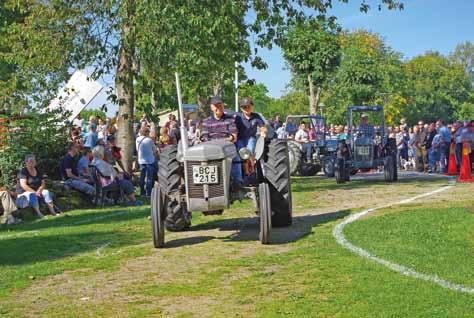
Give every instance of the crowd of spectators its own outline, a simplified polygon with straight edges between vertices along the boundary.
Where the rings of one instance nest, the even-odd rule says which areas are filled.
[[[70,188],[83,193],[91,198],[95,198],[97,185],[105,190],[112,187],[119,188],[127,199],[129,205],[139,205],[143,203],[135,198],[134,173],[139,173],[138,184],[141,197],[146,198],[150,196],[153,185],[157,178],[160,149],[168,145],[177,144],[180,138],[178,121],[171,113],[161,127],[149,121],[145,115],[134,124],[136,165],[129,172],[123,164],[121,150],[117,145],[117,124],[115,118],[98,118],[92,115],[87,121],[79,117],[74,121],[70,130],[67,148],[59,164],[59,169],[62,181]],[[419,121],[417,125],[410,127],[403,118],[398,125],[386,127],[386,135],[396,140],[398,165],[401,169],[432,173],[446,173],[448,165],[450,153],[454,154],[458,171],[461,164],[461,155],[463,144],[468,144],[472,150],[474,146],[474,121],[455,122],[447,124],[442,120],[430,123]],[[13,224],[19,221],[13,216],[15,211],[20,208],[31,207],[36,215],[41,218],[40,202],[44,202],[50,215],[55,215],[60,212],[53,202],[53,194],[46,188],[46,177],[42,172],[41,167],[36,167],[35,155],[31,154],[25,158],[23,167],[18,171],[16,188],[13,192],[0,187],[0,197],[4,212],[0,219],[1,223]],[[269,122],[279,139],[293,139],[301,144],[308,161],[311,156],[310,142],[323,137],[333,139],[348,139],[348,126],[338,125],[316,125],[312,123],[290,119],[284,122],[277,116]],[[245,120],[238,121],[239,117],[228,117],[239,132],[239,137],[232,136],[233,142],[241,143],[250,146],[256,142],[252,136],[247,136],[246,132],[254,131],[256,127],[264,124],[253,118],[251,99],[241,105]],[[189,142],[209,139],[209,131],[213,126],[215,121],[223,121],[215,114],[200,124],[187,119]],[[380,127],[369,125],[366,134],[376,139],[380,136]],[[471,163],[474,163],[473,156],[474,151],[470,150]],[[210,108],[218,114],[219,107]],[[220,100],[214,103],[218,106],[223,105]],[[361,122],[367,118],[361,118]]]
[[[447,173],[450,152],[452,151],[455,157],[456,167],[459,172],[461,161],[462,143],[467,143],[472,150],[474,146],[474,120],[457,121],[447,124],[441,119],[435,122],[427,123],[421,120],[415,125],[409,126],[404,118],[399,124],[385,127],[387,138],[395,138],[397,147],[397,162],[400,169],[431,173]],[[338,125],[317,126],[301,121],[298,126],[293,117],[283,123],[277,115],[271,123],[279,139],[293,139],[302,144],[303,151],[309,156],[310,150],[308,143],[318,139],[322,134],[331,139],[346,139],[349,131],[348,126]],[[380,137],[380,127],[368,125],[373,131],[364,133],[376,139]],[[474,151],[470,150],[471,163],[473,163]],[[361,117],[361,124],[364,119]]]

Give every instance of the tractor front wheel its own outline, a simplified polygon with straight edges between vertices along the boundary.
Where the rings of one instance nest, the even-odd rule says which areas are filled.
[[[259,204],[260,224],[260,228],[259,239],[262,244],[269,244],[269,238],[272,225],[271,223],[272,217],[271,201],[270,194],[270,190],[268,184],[264,182],[259,185]]]
[[[151,219],[153,239],[154,247],[156,248],[160,248],[164,247],[164,243],[165,229],[164,224],[165,212],[163,198],[161,190],[159,186],[155,186],[152,191],[151,198]]]
[[[335,178],[337,183],[340,184],[345,183],[347,178],[346,175],[345,162],[344,158],[336,158],[335,169]]]
[[[386,182],[392,182],[396,180],[396,161],[394,164],[394,160],[393,156],[388,156],[384,158],[384,178]]]
[[[166,214],[165,225],[167,230],[172,231],[181,231],[190,227],[191,223],[191,215],[187,210],[186,204],[178,200],[179,193],[181,184],[184,179],[183,165],[177,160],[177,145],[170,145],[164,148],[160,156],[158,178],[158,182],[165,198],[165,202],[164,209],[166,209]]]

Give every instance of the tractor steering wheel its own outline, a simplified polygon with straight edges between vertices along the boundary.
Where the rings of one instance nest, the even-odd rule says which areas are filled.
[[[212,140],[213,138],[213,136],[223,136],[225,137],[215,138],[218,139],[222,139],[233,136],[234,135],[229,132],[223,131],[225,132],[212,132],[208,134],[207,135],[207,140]],[[199,136],[200,141],[204,141],[201,135],[200,138]]]

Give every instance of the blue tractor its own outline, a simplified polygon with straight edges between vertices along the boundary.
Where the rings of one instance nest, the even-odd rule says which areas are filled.
[[[350,176],[360,171],[367,171],[373,169],[377,170],[383,168],[385,181],[392,182],[398,180],[397,161],[397,150],[395,138],[389,138],[386,132],[384,113],[384,106],[349,106],[347,114],[347,120],[348,132],[345,140],[339,140],[334,170],[337,183],[343,183],[350,180]]]

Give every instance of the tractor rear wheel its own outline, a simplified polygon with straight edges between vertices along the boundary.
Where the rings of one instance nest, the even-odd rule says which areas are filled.
[[[321,169],[321,166],[318,164],[311,163],[301,162],[299,168],[298,166],[298,171],[301,176],[313,176],[317,174]]]
[[[184,172],[183,167],[176,157],[177,155],[177,145],[169,145],[162,150],[160,157],[159,165],[158,182],[163,193],[166,197],[166,204],[164,207],[166,211],[165,227],[170,231],[181,231],[190,227],[191,214],[187,210],[186,204],[177,200],[176,197],[180,190],[181,183],[184,178]]]
[[[265,171],[265,177],[269,188],[272,213],[272,225],[276,227],[282,227],[292,225],[292,206],[291,185],[288,150],[287,142],[284,140],[272,139],[268,146],[268,152],[266,160],[264,163]]]
[[[260,228],[259,239],[262,244],[269,244],[269,238],[272,225],[272,211],[270,191],[269,185],[264,182],[259,185],[259,206],[260,224]]]
[[[151,219],[153,239],[154,247],[159,248],[164,247],[164,239],[165,231],[164,224],[165,212],[163,198],[160,187],[156,186],[152,189],[151,200]]]
[[[344,158],[336,158],[335,169],[335,178],[337,183],[340,184],[345,183],[347,178],[346,177],[345,161]]]
[[[302,156],[302,152],[298,143],[294,141],[291,140],[287,142],[289,162],[289,167],[290,175],[295,175],[297,174],[300,163]]]

